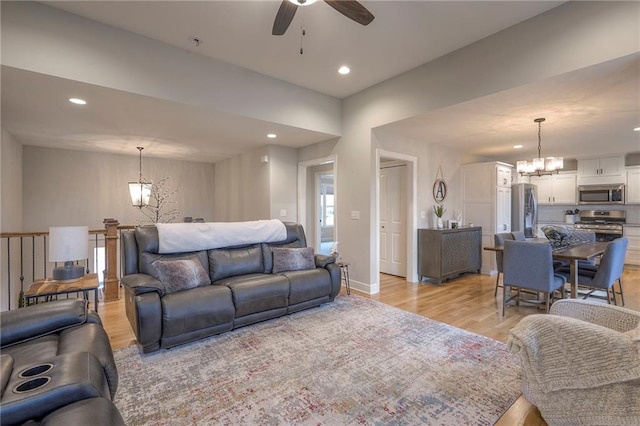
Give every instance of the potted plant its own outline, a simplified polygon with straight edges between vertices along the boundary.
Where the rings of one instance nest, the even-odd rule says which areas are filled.
[[[434,208],[434,212],[437,218],[437,228],[439,229],[443,229],[443,224],[442,217],[444,213],[446,210],[443,205],[438,204],[433,207]]]

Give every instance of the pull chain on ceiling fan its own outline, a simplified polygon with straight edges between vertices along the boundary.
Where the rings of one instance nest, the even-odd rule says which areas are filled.
[[[354,21],[362,25],[366,26],[374,20],[374,16],[363,6],[358,1],[352,0],[325,0],[323,1],[341,14]],[[292,21],[299,6],[304,6],[309,5],[316,0],[283,0],[277,13],[274,22],[272,32],[273,35],[283,35],[287,30]]]

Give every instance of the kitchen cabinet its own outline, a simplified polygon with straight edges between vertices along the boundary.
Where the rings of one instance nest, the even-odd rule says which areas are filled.
[[[498,232],[511,232],[511,172],[513,167],[509,164],[497,162],[467,164],[462,167],[463,211],[464,218],[463,223],[467,224],[471,223],[482,228],[482,245],[493,245],[493,235]],[[486,250],[482,254],[482,274],[495,274],[497,271],[495,263],[495,254]]]
[[[578,159],[578,185],[591,185],[617,183],[622,183],[624,180],[624,156],[607,157],[586,159]]]
[[[640,167],[636,168],[628,168],[626,174],[626,195],[625,202],[628,204],[640,204]]]
[[[481,268],[482,257],[481,253],[482,229],[477,227],[462,228],[441,230],[433,229],[418,229],[418,273],[420,281],[424,277],[434,279],[438,284],[448,278],[467,272],[479,272]]]
[[[577,189],[576,178],[576,173],[567,173],[557,174],[537,177],[533,175],[530,179],[530,183],[537,185],[538,202],[542,205],[575,205],[577,202],[576,193]]]
[[[625,259],[625,264],[640,266],[640,226],[625,226],[623,229],[624,236],[628,238],[628,245],[626,254]]]

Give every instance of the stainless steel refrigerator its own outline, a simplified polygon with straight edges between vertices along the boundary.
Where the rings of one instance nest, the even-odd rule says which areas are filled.
[[[511,194],[512,198],[511,219],[511,229],[513,232],[522,230],[527,238],[531,238],[536,236],[536,231],[538,216],[537,188],[535,184],[522,183],[517,183],[512,185],[512,189]]]

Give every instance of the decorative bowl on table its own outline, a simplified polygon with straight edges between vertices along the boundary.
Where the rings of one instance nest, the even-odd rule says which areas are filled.
[[[542,231],[546,237],[554,247],[561,247],[570,245],[569,241],[574,232],[574,228],[569,226],[551,225],[547,225],[542,227]]]

